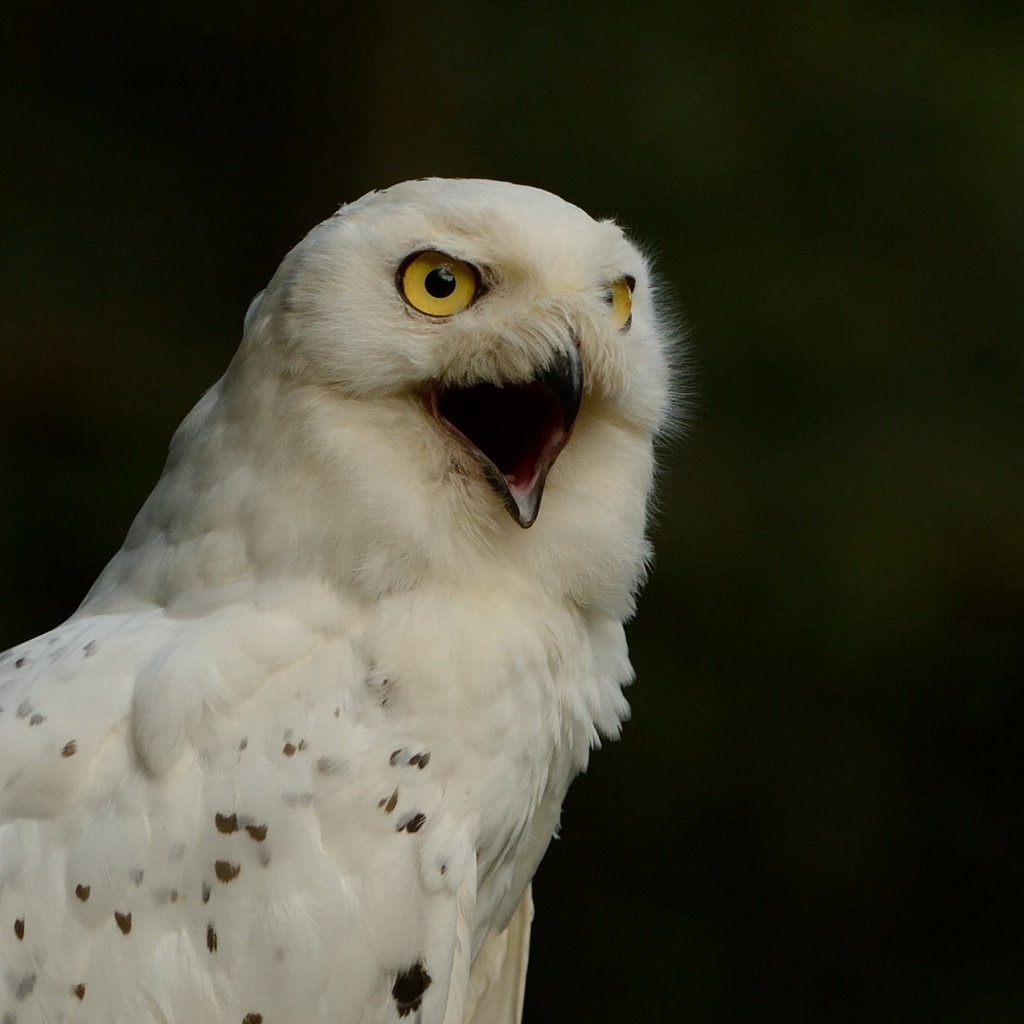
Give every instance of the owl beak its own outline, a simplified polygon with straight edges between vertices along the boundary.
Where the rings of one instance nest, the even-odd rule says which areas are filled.
[[[574,348],[560,353],[529,382],[500,384],[484,383],[468,386],[438,386],[431,393],[431,409],[438,421],[474,454],[484,475],[518,525],[527,529],[536,521],[547,475],[569,438],[581,403],[583,375],[579,354]]]

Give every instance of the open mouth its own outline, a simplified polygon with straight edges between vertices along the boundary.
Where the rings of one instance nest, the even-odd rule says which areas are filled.
[[[470,450],[478,460],[486,477],[518,524],[527,529],[536,519],[547,473],[568,440],[579,408],[582,390],[582,369],[577,352],[559,353],[553,363],[528,382],[499,384],[483,383],[467,386],[438,385],[431,393],[431,408],[438,421]]]

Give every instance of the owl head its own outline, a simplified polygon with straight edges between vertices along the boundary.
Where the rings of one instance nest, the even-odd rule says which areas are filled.
[[[427,422],[455,472],[477,474],[520,528],[535,523],[549,472],[571,439],[578,419],[605,417],[649,438],[663,421],[669,399],[666,354],[645,259],[612,221],[596,221],[582,210],[541,189],[487,180],[428,179],[407,182],[361,197],[318,226],[288,255],[267,290],[255,299],[247,317],[243,354],[257,362],[272,364],[292,381],[329,388],[352,399],[405,398]]]
[[[145,599],[165,603],[191,591],[211,593],[249,580],[312,574],[339,588],[370,597],[426,584],[535,589],[622,617],[628,615],[650,551],[644,533],[654,470],[653,441],[669,414],[671,336],[657,313],[646,259],[613,222],[595,220],[575,206],[536,188],[491,181],[427,179],[369,193],[317,226],[288,254],[245,318],[242,344],[223,378],[204,397],[176,432],[165,472],[95,594],[104,596],[126,582]]]

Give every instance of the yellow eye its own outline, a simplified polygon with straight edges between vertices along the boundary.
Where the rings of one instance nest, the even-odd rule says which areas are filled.
[[[627,330],[631,323],[632,293],[635,286],[635,278],[626,276],[612,283],[609,290],[607,300],[611,308],[612,321],[617,330]]]
[[[470,264],[436,251],[428,251],[412,254],[399,269],[398,281],[401,292],[406,301],[417,310],[433,317],[446,317],[464,310],[471,304],[479,289],[479,280],[477,272]]]

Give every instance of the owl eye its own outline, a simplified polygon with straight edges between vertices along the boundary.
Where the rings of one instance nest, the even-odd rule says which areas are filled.
[[[404,261],[398,272],[398,284],[404,298],[413,308],[432,317],[446,317],[462,311],[472,303],[479,290],[479,277],[474,267],[463,261],[436,251],[426,251],[413,254]]]
[[[635,286],[635,277],[625,276],[612,283],[607,294],[606,299],[611,309],[612,321],[617,330],[627,330],[631,324],[632,293]]]

